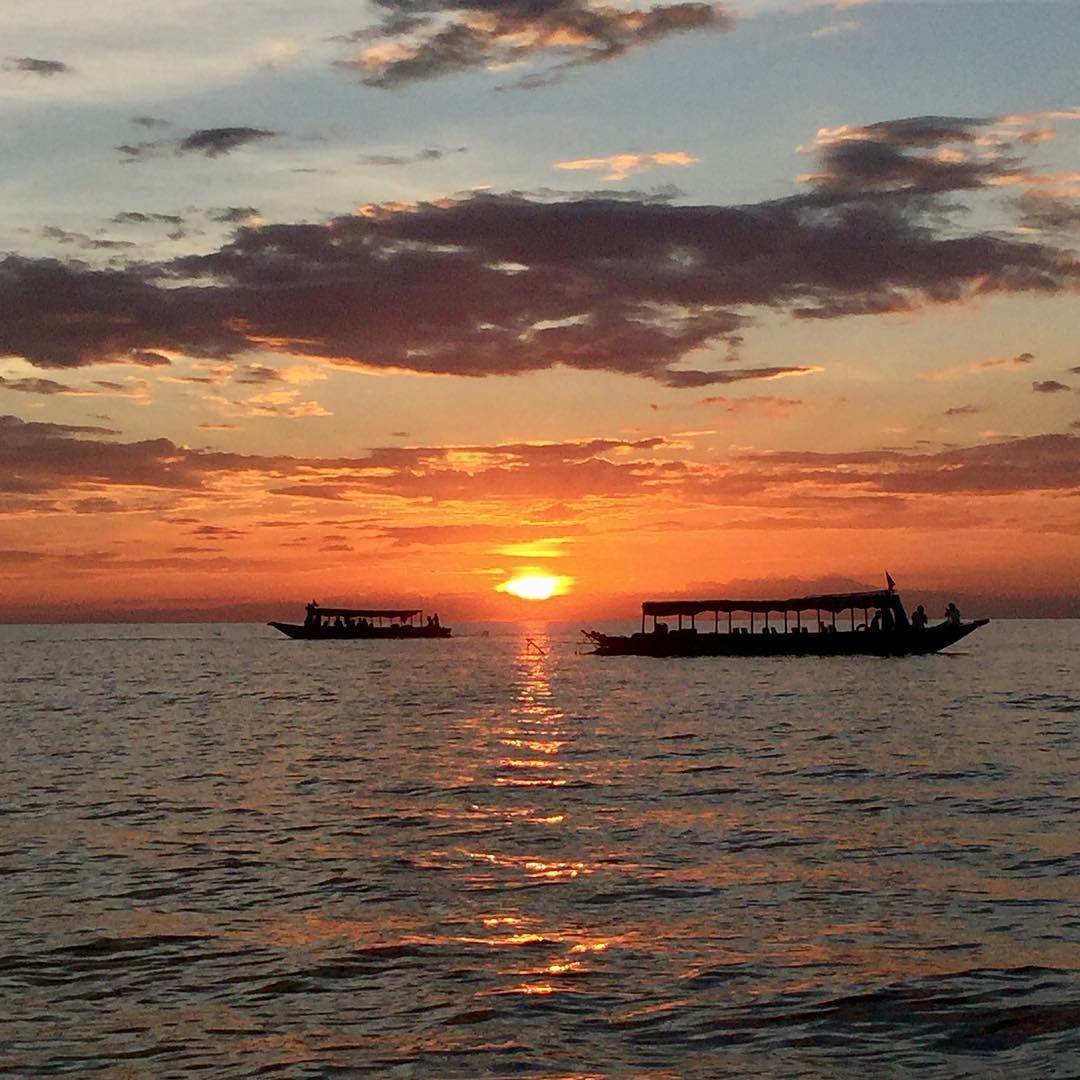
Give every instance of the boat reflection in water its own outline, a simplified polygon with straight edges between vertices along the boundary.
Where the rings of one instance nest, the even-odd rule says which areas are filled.
[[[775,600],[731,600],[727,599],[650,601],[642,603],[642,631],[628,636],[607,635],[598,631],[582,631],[595,646],[594,655],[692,656],[853,655],[899,656],[929,654],[947,648],[990,620],[985,619],[963,622],[952,604],[949,617],[939,625],[928,626],[920,605],[916,617],[909,618],[890,578],[888,589]],[[698,629],[697,618],[713,615],[705,632]],[[675,628],[660,619],[678,619]],[[653,621],[647,632],[647,618]]]
[[[268,624],[291,638],[313,640],[336,639],[386,639],[447,638],[451,636],[451,627],[441,626],[437,613],[424,620],[422,609],[370,609],[322,607],[313,601],[306,606],[306,616],[303,624],[294,624],[272,621]]]

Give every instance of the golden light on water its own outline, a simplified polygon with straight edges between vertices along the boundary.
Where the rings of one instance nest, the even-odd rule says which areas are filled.
[[[533,601],[541,601],[568,592],[574,579],[564,575],[553,575],[537,573],[523,573],[496,586],[496,591],[507,593],[522,599]]]

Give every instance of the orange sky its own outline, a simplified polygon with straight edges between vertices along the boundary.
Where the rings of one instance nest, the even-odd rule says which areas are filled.
[[[1079,37],[1058,4],[1024,20],[1013,5],[799,2],[507,5],[497,19],[482,5],[429,1],[412,21],[395,19],[396,0],[365,7],[325,0],[304,13],[268,4],[248,20],[205,0],[186,0],[170,21],[133,24],[122,0],[108,0],[72,20],[51,0],[19,12],[0,72],[8,152],[0,166],[0,620],[290,616],[303,601],[424,606],[450,622],[463,618],[634,616],[641,598],[697,593],[758,595],[880,583],[887,567],[908,597],[954,595],[1010,612],[1080,613],[1080,256],[1080,109],[1072,98]],[[559,596],[533,603],[498,589],[521,574],[558,576]]]

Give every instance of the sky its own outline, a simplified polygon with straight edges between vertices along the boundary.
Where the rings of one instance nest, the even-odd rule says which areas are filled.
[[[881,584],[886,568],[907,597],[948,595],[1021,613],[1080,614],[1080,3],[1075,0],[732,0],[728,3],[607,0],[251,0],[247,3],[41,0],[7,7],[0,65],[0,621],[289,616],[304,602],[437,608],[443,619],[634,616],[640,600],[692,595],[761,596]],[[521,600],[506,584],[527,576],[549,578],[552,600]]]

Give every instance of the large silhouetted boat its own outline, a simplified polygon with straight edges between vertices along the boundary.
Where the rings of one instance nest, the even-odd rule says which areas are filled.
[[[642,631],[626,636],[611,635],[596,631],[582,631],[595,646],[595,655],[632,655],[662,657],[819,655],[824,656],[865,655],[890,656],[929,654],[951,646],[990,620],[961,621],[957,608],[950,604],[946,621],[930,627],[921,606],[910,619],[890,578],[888,589],[809,596],[777,600],[736,600],[726,599],[647,601],[642,604]],[[704,629],[697,624],[702,616],[708,618]],[[674,627],[661,619],[678,620]]]
[[[441,625],[437,613],[424,620],[422,609],[373,609],[322,607],[313,601],[306,606],[306,616],[302,625],[272,621],[268,624],[291,638],[310,640],[375,639],[403,640],[409,639],[449,638],[452,628]]]

